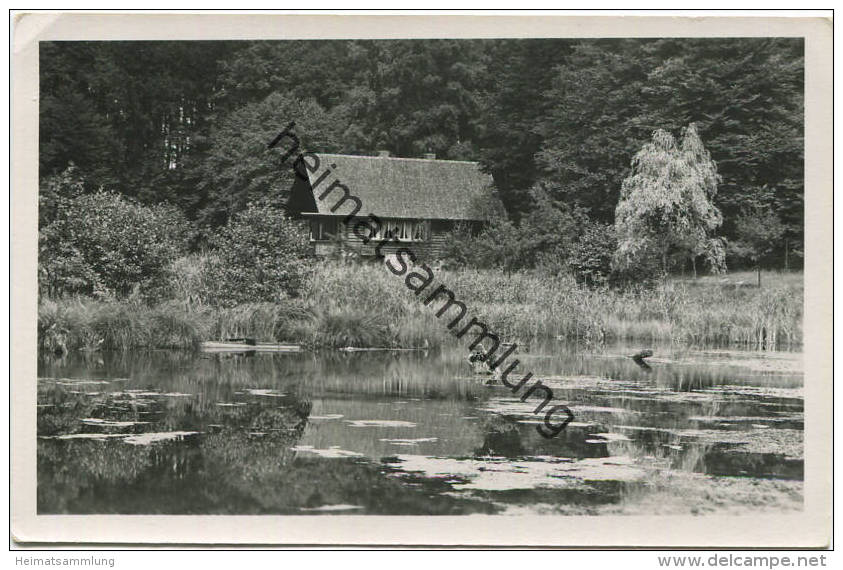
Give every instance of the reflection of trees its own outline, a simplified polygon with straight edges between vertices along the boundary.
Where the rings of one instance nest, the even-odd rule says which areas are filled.
[[[311,410],[308,394],[320,390],[359,394],[382,394],[386,391],[429,393],[435,391],[454,398],[453,407],[458,410],[467,388],[456,388],[449,364],[433,366],[418,355],[369,354],[321,356],[312,354],[275,356],[189,355],[156,351],[155,356],[102,353],[102,361],[86,361],[70,354],[63,362],[41,360],[39,374],[46,377],[97,378],[131,378],[127,381],[78,387],[79,394],[70,393],[76,386],[62,386],[48,380],[39,382],[39,404],[52,404],[39,409],[39,436],[81,433],[125,433],[197,431],[198,435],[144,445],[132,445],[117,438],[100,440],[80,439],[38,439],[38,507],[40,513],[232,513],[317,513],[303,509],[339,504],[362,505],[369,514],[453,514],[494,511],[494,505],[443,494],[450,488],[439,480],[421,480],[410,487],[401,479],[387,476],[388,467],[362,459],[327,459],[290,450],[301,438]],[[150,423],[127,426],[84,425],[79,420],[84,417]],[[270,392],[250,393],[249,389],[270,387]]]
[[[480,387],[463,377],[469,376],[464,351],[366,352],[347,353],[336,351],[307,352],[288,354],[202,354],[174,351],[155,351],[154,356],[144,352],[102,353],[97,363],[74,354],[62,360],[44,356],[39,361],[39,376],[106,377],[132,378],[133,383],[159,387],[164,383],[170,391],[190,392],[207,388],[208,384],[224,386],[283,386],[285,391],[314,391],[361,394],[435,396],[463,399],[472,398]]]
[[[88,440],[39,440],[37,446],[37,501],[39,513],[54,513],[81,512],[78,506],[90,503],[102,488],[118,489],[133,483],[147,472],[150,466],[151,448],[104,441]]]
[[[403,396],[415,396],[445,398],[462,400],[474,398],[482,388],[475,381],[465,379],[470,375],[464,352],[419,351],[415,352],[364,352],[348,353],[336,352],[312,354],[304,372],[311,387],[321,392]]]
[[[98,406],[97,400],[83,394],[74,394],[53,384],[47,384],[39,381],[38,392],[38,402],[41,406],[37,408],[37,434],[49,436],[59,434],[76,433],[80,426],[80,418],[92,417],[94,409]]]
[[[408,493],[406,485],[385,476],[376,463],[295,456],[290,448],[301,438],[311,408],[307,394],[314,390],[360,393],[392,391],[425,393],[428,389],[454,390],[454,378],[434,369],[419,355],[402,354],[262,355],[202,355],[159,351],[154,354],[104,353],[95,361],[72,355],[61,361],[43,358],[39,363],[40,376],[59,378],[130,378],[125,382],[86,386],[73,395],[75,388],[46,381],[39,384],[39,436],[81,433],[114,433],[199,431],[197,436],[145,445],[131,445],[117,438],[102,440],[38,440],[38,504],[41,512],[208,513],[298,512],[299,508],[338,503],[360,504],[361,500],[378,512],[452,512],[456,499],[433,499],[421,492]],[[81,424],[83,417],[148,423],[124,427]],[[248,389],[271,386],[271,394],[251,394]]]
[[[396,478],[387,476],[388,468],[365,460],[351,459],[327,459],[297,455],[290,449],[301,437],[309,410],[308,403],[299,408],[262,408],[233,409],[231,414],[222,413],[214,418],[221,423],[204,434],[146,446],[134,446],[117,441],[43,440],[39,442],[38,503],[39,513],[240,514],[293,514],[317,512],[304,510],[330,505],[355,505],[365,508],[361,512],[377,514],[437,514],[492,513],[496,506],[480,501],[446,495],[447,485],[437,479],[420,481],[411,486]]]
[[[141,513],[168,512],[177,513],[200,512],[206,507],[211,512],[218,511],[221,504],[247,506],[259,504],[268,484],[282,472],[293,456],[290,449],[302,435],[310,409],[309,403],[288,398],[270,408],[257,403],[230,408],[208,407],[203,417],[205,433],[180,440],[143,445],[131,445],[118,440],[40,440],[38,448],[38,512],[112,512]],[[193,411],[193,406],[183,405],[166,410],[168,417],[164,424],[182,427],[185,422],[178,411]],[[166,429],[158,423],[151,431]]]
[[[298,403],[294,406],[281,408],[261,408],[254,414],[250,414],[248,409],[233,408],[231,413],[220,414],[217,419],[221,426],[202,439],[201,450],[203,465],[203,476],[216,481],[223,480],[231,487],[249,495],[252,489],[260,488],[265,480],[276,476],[279,471],[287,465],[296,454],[290,449],[302,436],[311,407],[309,403]]]

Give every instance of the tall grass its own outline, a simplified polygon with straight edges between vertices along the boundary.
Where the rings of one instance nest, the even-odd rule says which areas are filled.
[[[550,336],[578,339],[596,343],[612,340],[658,341],[669,340],[691,343],[736,343],[761,348],[802,342],[802,274],[768,273],[763,289],[749,285],[744,275],[702,278],[688,282],[679,280],[668,281],[653,289],[641,288],[621,291],[608,289],[589,289],[564,276],[551,276],[525,272],[508,275],[492,271],[468,270],[435,272],[435,281],[418,297],[404,286],[404,277],[394,276],[379,265],[353,265],[323,264],[311,276],[307,301],[317,308],[314,322],[315,332],[334,338],[372,344],[405,346],[438,345],[448,339],[447,316],[437,319],[434,314],[441,302],[425,306],[422,301],[439,283],[447,286],[468,308],[467,317],[475,316],[503,339],[521,341]],[[361,338],[331,334],[341,322],[347,329],[366,329],[370,334]]]
[[[141,347],[158,348],[195,348],[209,333],[197,314],[186,310],[177,303],[171,302],[152,307],[132,302],[106,302],[77,297],[60,300],[42,300],[39,305],[38,322],[38,342],[41,349],[48,352],[59,353],[75,350],[92,351],[102,349],[122,350]]]
[[[455,341],[446,326],[455,310],[438,318],[434,315],[442,301],[426,305],[421,301],[440,284],[449,288],[469,308],[465,320],[474,316],[505,341],[525,342],[540,337],[564,337],[597,344],[611,340],[659,341],[668,340],[690,343],[734,343],[759,348],[798,344],[802,339],[802,309],[803,287],[801,274],[767,273],[759,290],[744,274],[688,280],[670,280],[652,289],[613,290],[584,288],[567,277],[524,272],[507,275],[493,271],[469,270],[434,270],[435,280],[418,297],[404,285],[404,276],[395,276],[379,264],[344,264],[328,262],[316,264],[304,287],[305,297],[269,303],[249,303],[230,308],[216,308],[203,303],[191,284],[201,280],[194,274],[177,282],[178,299],[153,306],[134,301],[106,302],[80,298],[42,301],[38,309],[39,344],[44,351],[57,351],[161,347],[190,348],[202,340],[249,337],[262,341],[297,342],[310,346],[408,347],[435,346]]]

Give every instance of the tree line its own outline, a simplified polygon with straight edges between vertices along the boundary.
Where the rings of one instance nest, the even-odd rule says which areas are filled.
[[[766,263],[772,266],[799,266],[803,244],[803,41],[797,38],[663,39],[397,40],[357,41],[42,42],[40,58],[40,163],[42,207],[49,217],[51,192],[72,163],[81,194],[111,190],[141,204],[169,203],[208,237],[254,200],[284,201],[294,176],[279,167],[277,155],[266,150],[266,143],[293,119],[305,149],[367,155],[386,148],[395,156],[417,156],[431,151],[442,159],[476,160],[493,175],[506,215],[494,237],[496,255],[531,263],[552,263],[547,251],[579,252],[586,267],[595,257],[581,235],[604,239],[599,228],[614,224],[626,179],[634,175],[633,158],[660,132],[677,136],[691,123],[717,167],[717,192],[710,197],[723,219],[718,231],[731,244],[729,263]],[[527,239],[535,241],[526,259],[513,242]]]

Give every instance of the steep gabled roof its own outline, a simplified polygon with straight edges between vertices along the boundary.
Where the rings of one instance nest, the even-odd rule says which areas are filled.
[[[360,215],[374,214],[383,217],[459,220],[482,220],[482,205],[491,199],[492,177],[482,172],[477,162],[344,155],[315,153],[319,160],[319,169],[313,173],[308,172],[310,184],[296,183],[289,204],[300,212],[332,215],[330,209],[342,195],[337,189],[321,201],[317,198],[332,182],[338,181],[348,187],[350,193],[358,197],[363,205]],[[332,171],[314,191],[312,187],[329,166]]]

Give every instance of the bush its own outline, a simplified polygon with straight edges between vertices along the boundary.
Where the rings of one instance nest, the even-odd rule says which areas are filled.
[[[569,252],[586,218],[583,213],[562,203],[554,201],[543,187],[535,186],[530,192],[535,205],[534,210],[517,225],[506,219],[505,211],[490,220],[478,234],[472,234],[467,226],[459,226],[447,237],[443,260],[447,266],[454,268],[500,269],[507,273],[539,267],[554,275],[565,272]]]
[[[63,172],[50,176],[44,177],[40,180],[38,197],[39,229],[43,229],[56,219],[59,213],[71,200],[80,196],[85,192],[85,180],[80,174],[77,168],[71,163]]]
[[[469,253],[474,259],[474,266],[481,268],[497,268],[509,273],[513,272],[528,266],[529,262],[522,254],[522,237],[520,229],[506,219],[489,225],[481,232],[479,236],[470,243],[474,250]]]
[[[446,237],[447,246],[441,255],[445,266],[451,268],[462,268],[467,267],[483,269],[500,269],[508,274],[532,266],[534,258],[525,255],[525,248],[521,229],[508,220],[499,220],[488,225],[477,235],[472,234],[465,227],[459,226]]]
[[[583,212],[564,203],[554,200],[548,190],[542,185],[536,185],[530,190],[534,205],[531,213],[521,221],[519,256],[522,260],[522,267],[539,267],[555,275],[566,272],[566,265],[575,242],[581,234],[587,217]]]
[[[212,305],[233,306],[240,303],[277,302],[286,298],[298,296],[307,272],[308,234],[303,224],[289,219],[280,207],[265,201],[249,203],[246,209],[235,216],[213,238],[215,253],[207,259],[205,282],[209,289],[208,300]]]
[[[469,225],[461,223],[458,223],[452,230],[445,235],[443,248],[440,257],[443,267],[449,268],[472,267],[476,266],[476,260],[475,255],[477,248],[474,242],[477,236],[473,234]]]
[[[190,227],[177,209],[168,205],[144,206],[115,193],[100,191],[93,194],[74,196],[54,203],[54,218],[41,229],[39,237],[39,275],[42,292],[52,296],[78,293],[103,297],[126,297],[136,288],[143,294],[163,285],[167,266],[186,250]]]
[[[594,286],[600,286],[608,283],[612,270],[612,261],[617,245],[617,241],[612,226],[596,223],[590,223],[585,228],[579,239],[574,243],[568,255],[568,266],[572,274],[578,283]]]

